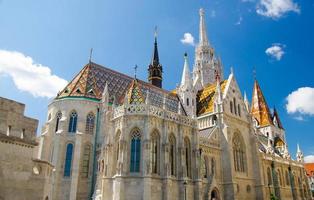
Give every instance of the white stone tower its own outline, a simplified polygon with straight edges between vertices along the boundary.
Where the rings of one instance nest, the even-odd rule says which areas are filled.
[[[206,85],[215,83],[215,70],[217,70],[217,68],[220,73],[222,73],[221,65],[220,60],[215,57],[214,54],[214,50],[209,43],[206,31],[204,10],[201,8],[199,12],[200,14],[199,37],[199,42],[195,50],[195,63],[193,71],[193,85],[197,91],[205,87]],[[220,75],[221,78],[221,74]]]
[[[189,115],[193,117],[197,116],[196,115],[196,92],[194,89],[189,68],[188,61],[187,53],[185,53],[184,56],[184,64],[182,76],[181,83],[177,91],[181,101],[183,103],[185,112]]]

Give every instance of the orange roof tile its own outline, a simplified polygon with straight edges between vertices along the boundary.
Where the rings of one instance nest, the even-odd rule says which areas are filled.
[[[253,93],[252,98],[252,102],[251,113],[253,117],[257,120],[260,126],[264,126],[273,125],[269,108],[267,104],[261,89],[257,81],[255,79]]]
[[[309,175],[314,176],[314,163],[305,163],[304,165],[305,171],[306,169],[307,175]]]

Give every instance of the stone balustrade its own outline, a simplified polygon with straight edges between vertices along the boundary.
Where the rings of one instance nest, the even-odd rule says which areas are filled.
[[[177,113],[166,110],[163,109],[152,105],[142,104],[128,104],[130,105],[125,105],[119,106],[113,109],[113,114],[112,119],[115,119],[120,117],[124,115],[140,115],[155,116],[169,121],[173,121],[177,123],[189,126],[191,126],[195,127],[196,125],[196,121],[186,116],[183,116]]]

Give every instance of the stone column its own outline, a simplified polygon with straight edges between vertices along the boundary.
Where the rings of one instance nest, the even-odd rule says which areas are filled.
[[[70,198],[68,199],[72,200],[76,200],[77,191],[78,185],[79,174],[80,160],[81,153],[82,139],[82,133],[77,132],[76,135],[76,140],[74,148],[74,152],[73,159],[71,177],[71,183]]]

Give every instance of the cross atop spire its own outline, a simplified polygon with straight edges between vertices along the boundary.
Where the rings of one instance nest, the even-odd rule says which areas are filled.
[[[206,31],[205,21],[204,16],[205,18],[205,13],[203,8],[202,7],[199,11],[200,16],[199,35],[199,45],[202,46],[207,46],[209,45]]]
[[[89,63],[90,63],[92,59],[93,49],[92,47],[90,50]]]

